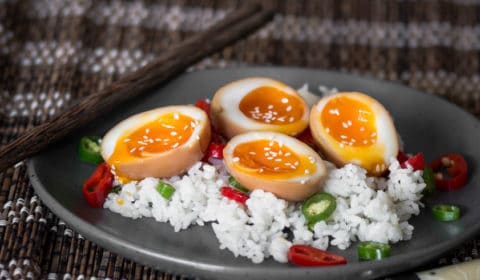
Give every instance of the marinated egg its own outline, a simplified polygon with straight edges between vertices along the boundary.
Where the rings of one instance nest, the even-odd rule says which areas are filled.
[[[102,139],[102,156],[105,160],[119,176],[137,180],[147,177],[165,177],[177,175],[187,169],[202,158],[209,144],[211,132],[208,117],[204,111],[193,106],[167,106],[137,114],[126,119],[114,126]]]
[[[212,122],[219,132],[227,138],[230,138],[238,134],[251,131],[272,131],[292,135],[298,134],[304,130],[308,124],[309,109],[307,104],[297,92],[292,88],[278,81],[266,78],[255,77],[239,80],[228,84],[219,89],[215,94],[211,103],[211,108]]]
[[[386,170],[389,160],[397,155],[399,147],[398,143],[397,132],[390,115],[383,105],[373,98],[365,94],[357,92],[345,92],[323,97],[311,110],[310,119],[310,126],[314,139],[323,153],[338,166],[342,166],[348,163],[354,163],[364,168],[372,175],[380,175]]]
[[[275,194],[277,197],[291,201],[301,201],[319,191],[326,175],[326,169],[323,161],[319,155],[306,144],[292,137],[281,133],[273,132],[250,132],[235,136],[228,142],[224,150],[224,158],[226,166],[231,175],[244,186],[250,190],[261,189]]]

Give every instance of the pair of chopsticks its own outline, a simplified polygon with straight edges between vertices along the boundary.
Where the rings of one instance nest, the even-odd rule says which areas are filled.
[[[43,150],[47,147],[108,112],[114,107],[138,96],[157,86],[167,82],[183,72],[191,65],[205,57],[248,35],[273,18],[273,12],[256,5],[249,5],[236,10],[226,15],[226,17],[203,32],[195,35],[179,44],[172,47],[153,62],[133,73],[129,74],[98,92],[90,95],[82,99],[61,114],[55,117],[50,121],[30,129],[0,150],[0,172],[13,165]]]

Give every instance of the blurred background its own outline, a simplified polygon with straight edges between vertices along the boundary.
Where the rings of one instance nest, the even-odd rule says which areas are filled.
[[[374,1],[322,0],[276,0],[254,1],[224,0],[138,1],[65,0],[0,0],[0,144],[6,144],[30,127],[43,123],[82,97],[97,91],[121,77],[149,63],[171,46],[205,29],[244,3],[255,2],[274,9],[276,13],[273,20],[252,35],[191,66],[188,71],[249,65],[267,65],[292,66],[332,70],[395,81],[449,100],[475,115],[480,117],[480,2],[472,0],[415,1],[411,0]],[[166,273],[138,264],[99,247],[72,230],[45,207],[30,186],[24,165],[19,164],[0,174],[0,277],[27,278],[79,278],[91,276],[99,278],[147,278],[180,279],[184,276]],[[478,257],[479,237],[464,244],[431,264],[433,266],[460,262]]]

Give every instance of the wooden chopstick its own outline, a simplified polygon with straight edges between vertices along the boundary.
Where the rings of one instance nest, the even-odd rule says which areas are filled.
[[[110,111],[114,107],[144,93],[153,88],[165,83],[186,70],[189,66],[207,56],[221,49],[235,41],[251,33],[273,17],[273,12],[256,5],[249,5],[236,10],[226,15],[226,17],[203,32],[199,33],[171,48],[153,62],[133,73],[127,75],[98,92],[85,97],[51,120],[28,130],[0,150],[0,172],[12,165],[36,154],[61,139]]]

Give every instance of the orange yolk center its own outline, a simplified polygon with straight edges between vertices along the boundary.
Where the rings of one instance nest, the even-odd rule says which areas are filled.
[[[133,158],[143,158],[151,156],[154,154],[160,153],[175,149],[184,144],[192,135],[197,124],[193,118],[176,112],[173,112],[162,115],[156,119],[132,131],[130,131],[121,136],[116,144],[115,149],[112,155],[109,159],[109,163],[115,165],[115,163],[126,162]]]
[[[316,171],[314,158],[296,154],[295,152],[286,146],[276,141],[264,139],[238,144],[233,151],[233,160],[238,163],[241,167],[249,169],[250,173],[253,173],[267,177],[284,179],[312,174]]]
[[[343,96],[334,98],[327,102],[321,114],[321,120],[325,130],[327,133],[342,145],[347,145],[356,147],[369,146],[376,143],[377,139],[377,133],[375,115],[369,106],[355,99]]]
[[[301,119],[305,110],[304,105],[298,97],[286,93],[276,88],[269,86],[263,86],[255,89],[248,93],[241,101],[239,105],[239,108],[244,115],[256,121],[268,124],[273,124],[277,125],[293,123]]]

